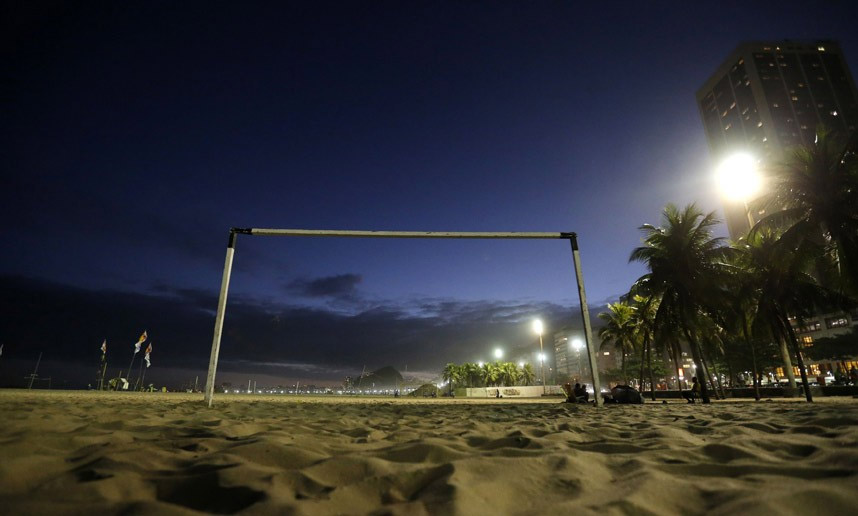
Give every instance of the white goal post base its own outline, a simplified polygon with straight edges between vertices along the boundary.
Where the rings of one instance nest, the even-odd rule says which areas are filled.
[[[580,310],[584,328],[584,334],[592,376],[595,404],[600,407],[603,403],[597,360],[597,351],[593,345],[591,324],[581,268],[577,236],[575,232],[452,232],[326,230],[245,228],[232,228],[229,233],[229,237],[221,286],[218,303],[204,400],[208,407],[212,406],[215,387],[215,380],[229,285],[237,235],[241,234],[263,236],[343,237],[372,238],[424,238],[447,239],[562,239],[569,240],[572,248],[573,262],[580,303]]]

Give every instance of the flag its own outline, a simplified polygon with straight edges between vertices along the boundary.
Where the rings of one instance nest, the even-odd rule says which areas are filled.
[[[146,349],[144,359],[146,363],[147,368],[151,366],[150,358],[150,354],[152,351],[152,344],[150,341],[150,343]]]
[[[144,331],[141,335],[138,341],[135,345],[135,349],[134,352],[135,354],[139,352],[141,347],[142,343],[146,341],[148,337],[147,332],[148,331]]]
[[[106,354],[107,344],[105,339],[102,344],[101,346],[101,350],[103,354]]]

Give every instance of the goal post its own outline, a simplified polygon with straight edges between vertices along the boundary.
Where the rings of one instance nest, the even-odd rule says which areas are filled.
[[[212,407],[215,387],[215,381],[229,286],[237,236],[241,234],[261,236],[326,237],[377,238],[423,238],[446,239],[557,239],[568,240],[571,245],[573,264],[580,304],[580,312],[584,329],[585,344],[587,348],[596,407],[602,405],[601,386],[597,363],[597,351],[593,345],[592,331],[580,259],[580,254],[576,232],[448,232],[426,231],[375,231],[341,230],[275,229],[265,228],[231,228],[230,230],[215,322],[204,400],[208,407]]]

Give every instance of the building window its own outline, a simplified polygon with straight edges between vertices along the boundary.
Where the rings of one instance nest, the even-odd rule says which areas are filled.
[[[826,327],[830,329],[844,327],[848,326],[848,321],[845,317],[841,316],[839,317],[825,318]]]
[[[797,330],[798,333],[808,333],[821,330],[821,323],[818,321],[813,321],[815,322],[808,323],[804,326],[800,326]]]
[[[813,338],[810,336],[805,336],[801,338],[802,346],[802,347],[806,347],[810,346],[813,342]]]

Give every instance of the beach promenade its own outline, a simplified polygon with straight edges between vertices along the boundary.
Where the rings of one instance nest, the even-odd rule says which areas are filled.
[[[292,514],[739,514],[846,514],[858,511],[858,399],[828,398],[812,404],[786,400],[717,402],[707,406],[678,403],[596,407],[562,404],[557,400],[468,400],[219,395],[212,410],[205,407],[201,395],[178,394],[0,390],[0,505],[4,514],[197,514],[201,513]]]

